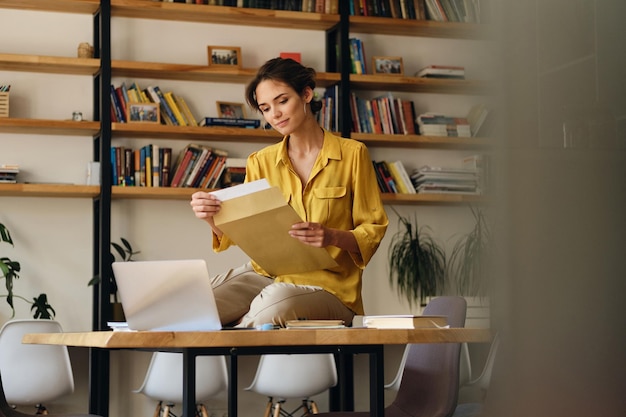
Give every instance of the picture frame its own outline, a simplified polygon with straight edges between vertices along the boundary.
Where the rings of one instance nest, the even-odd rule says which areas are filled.
[[[236,102],[232,102],[216,101],[218,117],[225,118],[241,119],[246,118],[246,115],[243,103]]]
[[[160,111],[158,103],[132,102],[127,103],[127,115],[126,113],[128,123],[160,123]]]
[[[373,64],[372,67],[374,74],[397,75],[404,75],[403,58],[399,56],[374,56],[372,59]]]
[[[208,45],[208,63],[209,67],[228,68],[241,68],[241,47],[233,46],[216,46]]]

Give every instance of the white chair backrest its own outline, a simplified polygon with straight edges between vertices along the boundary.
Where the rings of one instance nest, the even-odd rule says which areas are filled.
[[[181,404],[183,399],[182,387],[183,371],[183,362],[182,354],[174,352],[154,352],[142,386],[133,392],[141,393],[153,399],[167,403]],[[228,385],[228,373],[225,358],[221,356],[197,356],[196,361],[196,395],[197,403],[201,403],[227,389]]]
[[[23,335],[30,333],[51,333],[62,332],[61,326],[57,321],[41,319],[28,319],[24,320],[12,320],[4,324],[0,332],[0,372],[8,404],[19,405],[33,405],[50,402],[65,395],[71,394],[74,389],[74,382],[70,360],[67,347],[63,346],[22,344]]]
[[[253,391],[266,396],[284,399],[304,399],[321,393],[337,384],[337,375],[334,357],[332,354],[270,354],[261,356],[253,382],[245,390]]]

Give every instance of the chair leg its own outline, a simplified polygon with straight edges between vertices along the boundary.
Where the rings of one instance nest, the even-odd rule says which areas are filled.
[[[267,403],[264,413],[263,417],[270,417],[271,412],[273,404],[273,399],[270,397]]]
[[[44,405],[42,404],[37,404],[36,407],[37,411],[36,411],[35,415],[48,415],[48,411]]]
[[[162,412],[162,417],[168,417],[170,413],[170,408],[169,404],[167,404],[163,407]]]
[[[155,409],[155,411],[153,415],[153,417],[159,417],[161,413],[162,403],[163,402],[159,401]]]
[[[203,404],[199,404],[200,414],[201,417],[209,417],[209,414],[207,409],[205,405]]]
[[[315,402],[316,401],[311,400],[310,403],[310,409],[311,409],[313,414],[318,414],[319,412],[318,408]]]
[[[280,417],[281,407],[281,406],[280,402],[277,402],[275,406],[274,411],[273,417]]]

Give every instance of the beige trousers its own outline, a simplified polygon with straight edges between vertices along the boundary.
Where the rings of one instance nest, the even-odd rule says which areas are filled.
[[[344,321],[346,325],[350,325],[355,314],[341,302],[338,298],[317,286],[305,286],[283,283],[274,283],[273,279],[256,273],[249,262],[242,266],[213,277],[211,281],[222,325],[236,325],[240,327],[254,327],[269,323],[276,325],[285,326],[287,320],[308,319],[339,319]]]

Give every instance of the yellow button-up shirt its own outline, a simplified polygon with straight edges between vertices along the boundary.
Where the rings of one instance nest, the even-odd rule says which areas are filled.
[[[361,294],[363,270],[377,249],[387,229],[388,221],[381,199],[373,166],[367,148],[363,143],[350,139],[341,138],[325,131],[323,146],[314,165],[309,179],[304,188],[288,157],[288,136],[280,142],[253,153],[248,157],[246,171],[246,182],[266,178],[270,185],[279,187],[288,202],[304,221],[317,222],[329,228],[352,231],[360,250],[360,256],[330,245],[326,249],[339,265],[335,268],[274,277],[276,282],[320,286],[337,297],[356,314],[364,314]],[[233,243],[226,235],[219,239],[214,234],[213,249],[217,252],[227,249]],[[269,275],[253,261],[253,268],[260,274]]]

